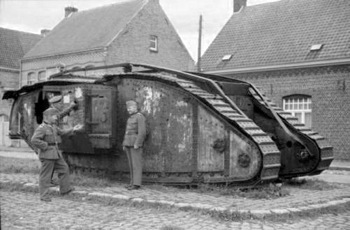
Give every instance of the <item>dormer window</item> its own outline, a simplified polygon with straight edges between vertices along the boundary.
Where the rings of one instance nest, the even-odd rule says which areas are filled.
[[[310,51],[317,51],[322,49],[323,45],[324,44],[314,44],[316,45],[312,45],[310,49]]]
[[[150,38],[150,48],[149,46],[150,51],[154,52],[158,52],[158,37],[154,35],[151,35]]]
[[[224,55],[222,58],[222,61],[228,61],[232,58],[232,54],[226,54],[228,55]]]

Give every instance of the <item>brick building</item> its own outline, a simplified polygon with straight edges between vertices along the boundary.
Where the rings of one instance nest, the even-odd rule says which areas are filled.
[[[21,84],[25,85],[40,81],[46,80],[48,76],[58,71],[56,67],[62,63],[66,69],[80,68],[130,62],[150,64],[183,70],[194,70],[194,62],[171,23],[159,4],[159,0],[132,0],[79,12],[73,7],[67,7],[65,17],[36,47],[26,54],[22,60],[21,71]]]
[[[285,0],[246,7],[247,0],[237,0],[234,5],[234,13],[202,57],[202,68],[204,72],[218,74],[248,81],[260,87],[262,91],[282,108],[291,112],[303,122],[330,140],[333,146],[336,159],[350,159],[350,97],[350,0]]]
[[[1,99],[4,91],[7,90],[19,89],[20,65],[20,59],[42,38],[40,35],[22,32],[8,29],[4,28],[0,28],[0,99]],[[7,146],[11,145],[11,141],[8,137],[8,122],[10,114],[11,104],[8,100],[4,100],[0,100],[0,146]]]

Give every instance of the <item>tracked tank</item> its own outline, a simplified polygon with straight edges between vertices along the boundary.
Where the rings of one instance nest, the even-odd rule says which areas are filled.
[[[250,186],[279,179],[318,174],[328,168],[333,159],[332,148],[325,138],[298,122],[297,118],[279,108],[267,98],[254,86],[246,82],[220,76],[185,72],[141,64],[126,63],[116,65],[68,71],[52,75],[49,81],[23,87],[16,91],[7,91],[2,99],[13,99],[10,123],[10,138],[23,138],[32,148],[30,140],[36,127],[42,122],[42,112],[49,107],[48,101],[50,97],[58,94],[62,95],[64,104],[68,107],[73,100],[79,104],[78,109],[62,120],[61,127],[84,124],[84,131],[76,135],[64,138],[61,146],[66,160],[73,172],[88,174],[103,174],[114,178],[125,179],[129,176],[128,162],[121,145],[123,139],[127,117],[125,102],[132,99],[137,101],[141,111],[146,117],[149,134],[144,145],[143,164],[143,182],[148,183],[180,184],[223,183],[241,186]],[[86,77],[86,72],[103,70],[106,74]]]

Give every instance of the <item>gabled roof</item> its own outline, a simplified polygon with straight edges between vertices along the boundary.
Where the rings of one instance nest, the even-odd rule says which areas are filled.
[[[346,0],[282,0],[278,2],[267,3],[243,8],[240,12],[234,13],[204,54],[202,60],[202,69],[205,71],[218,71],[282,65],[325,61],[339,59],[350,58],[350,1]],[[311,51],[311,46],[321,44],[320,49]],[[226,54],[226,60],[222,60]]]
[[[20,69],[20,59],[37,43],[42,39],[42,35],[28,33],[19,31],[2,28],[0,28],[0,67],[15,69]]]
[[[42,57],[76,52],[85,51],[106,47],[125,27],[131,20],[143,7],[149,0],[132,0],[125,2],[117,3],[71,14],[69,17],[63,19],[38,45],[28,53],[26,54],[24,58]]]

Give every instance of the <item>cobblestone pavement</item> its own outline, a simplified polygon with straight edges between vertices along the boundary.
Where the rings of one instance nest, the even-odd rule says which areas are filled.
[[[28,193],[14,191],[12,192],[1,190],[1,229],[65,229],[124,229],[129,230],[140,229],[144,230],[151,229],[174,230],[194,230],[198,229],[202,230],[247,229],[263,230],[274,229],[302,229],[306,230],[311,229],[350,229],[350,210],[340,215],[323,215],[316,218],[306,218],[285,222],[270,222],[259,220],[249,220],[237,222],[218,220],[199,213],[187,212],[174,209],[161,209],[141,207],[141,208],[132,207],[127,205],[109,205],[84,201],[77,201],[68,197],[58,198],[49,203],[40,202],[37,194],[28,192]]]
[[[260,217],[275,214],[287,214],[291,212],[298,212],[308,210],[318,209],[350,202],[350,186],[345,184],[337,184],[335,188],[322,190],[313,190],[301,189],[298,187],[287,187],[290,195],[273,199],[252,199],[203,193],[192,192],[188,190],[184,190],[168,187],[163,187],[160,189],[155,189],[151,186],[144,186],[139,190],[129,191],[121,184],[117,183],[110,187],[99,188],[95,187],[77,187],[76,193],[82,195],[102,197],[110,197],[121,200],[128,201],[135,201],[161,204],[166,206],[185,207],[189,207],[194,209],[215,210],[221,212],[227,212],[249,213],[254,216]],[[2,174],[0,178],[0,183],[18,183],[27,186],[37,187],[38,183],[38,176],[34,174]]]
[[[49,203],[40,202],[37,193],[16,191],[10,192],[5,189],[0,190],[1,218],[1,229],[149,229],[175,230],[186,229],[306,229],[350,229],[350,209],[339,215],[322,215],[315,218],[306,218],[302,214],[333,206],[350,203],[350,184],[333,184],[328,188],[317,190],[301,189],[297,186],[288,186],[287,189],[290,195],[273,199],[251,199],[239,197],[207,193],[200,193],[187,190],[169,187],[143,186],[141,190],[129,191],[124,188],[124,184],[114,182],[108,186],[98,187],[76,187],[75,196],[61,197],[54,195],[53,202]],[[7,183],[16,184],[28,191],[38,187],[38,175],[30,173],[0,173],[0,187]],[[218,220],[195,210],[213,211],[217,214],[239,214],[244,217],[244,221],[238,222]],[[274,222],[264,221],[263,217],[288,215],[295,213],[304,217],[297,220],[288,218],[289,222]],[[327,171],[323,173],[334,176],[330,179],[340,176],[349,179],[350,171]],[[102,202],[91,203],[93,197],[98,198],[105,197],[122,202],[110,202],[115,205],[107,205]],[[311,177],[306,180],[312,180],[316,177]],[[52,190],[57,192],[57,187]],[[136,208],[135,203],[140,203]]]

